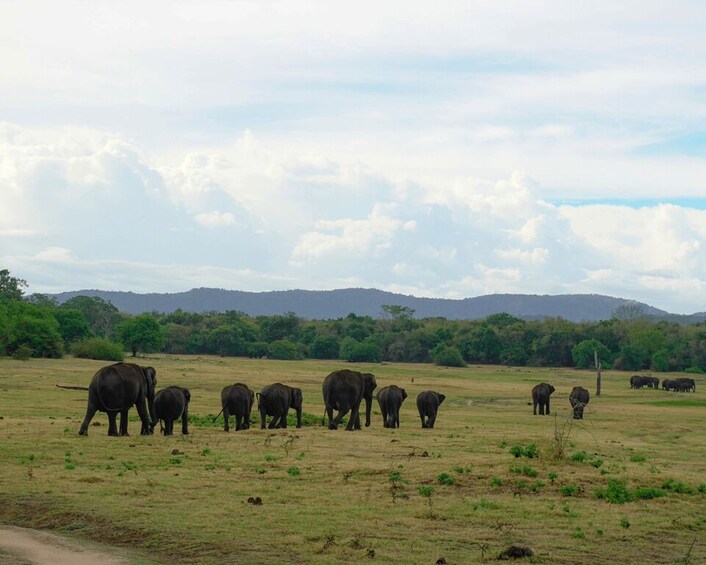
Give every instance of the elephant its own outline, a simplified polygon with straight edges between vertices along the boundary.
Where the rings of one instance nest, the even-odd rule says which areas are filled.
[[[556,390],[553,386],[547,383],[541,383],[532,388],[533,414],[537,415],[537,408],[539,404],[539,415],[550,415],[550,396]]]
[[[573,409],[573,419],[583,419],[583,414],[585,406],[589,403],[590,396],[588,390],[579,386],[577,386],[572,388],[569,398],[570,403]]]
[[[674,381],[676,384],[676,390],[681,391],[691,392],[695,392],[695,380],[691,378],[681,377],[674,379]]]
[[[268,427],[270,429],[287,427],[287,417],[290,407],[296,411],[297,423],[296,427],[301,429],[302,407],[303,402],[302,389],[288,386],[281,383],[274,383],[263,388],[257,395],[258,405],[261,421],[261,430],[266,428],[266,416],[273,416]]]
[[[231,413],[234,415],[236,431],[245,430],[249,429],[250,425],[251,413],[255,398],[254,392],[246,385],[241,383],[237,383],[223,388],[221,394],[222,411],[224,418],[224,431],[229,432],[229,420]],[[214,419],[215,422],[221,412]]]
[[[384,428],[400,428],[399,416],[399,412],[402,404],[407,397],[406,391],[395,385],[391,385],[381,388],[376,396],[381,410]]]
[[[350,411],[350,417],[346,427],[347,431],[357,430],[361,429],[359,412],[362,399],[366,400],[366,415],[365,426],[369,428],[373,393],[377,385],[374,374],[346,369],[331,372],[325,378],[322,385],[322,390],[325,407],[325,414],[321,425],[325,424],[326,416],[328,416],[329,423],[328,427],[333,430],[337,429],[343,417]],[[333,410],[338,410],[337,416],[333,417]]]
[[[663,390],[667,390],[668,391],[672,390],[676,390],[676,381],[671,379],[663,379],[662,384],[662,386]]]
[[[128,436],[128,411],[135,404],[142,423],[141,435],[150,435],[153,430],[152,422],[156,422],[154,408],[156,382],[156,370],[152,367],[145,367],[130,363],[121,362],[101,368],[93,376],[88,389],[88,402],[86,414],[79,431],[79,435],[87,435],[89,425],[96,411],[106,412],[109,420],[108,436]],[[116,426],[116,416],[120,413],[120,432]]]
[[[421,421],[421,425],[423,429],[430,429],[434,428],[435,422],[437,415],[438,409],[445,399],[445,395],[431,390],[420,392],[416,400],[418,410]]]
[[[188,407],[191,397],[189,389],[184,387],[170,386],[161,390],[156,394],[154,402],[155,416],[154,427],[159,420],[164,420],[164,428],[163,432],[165,436],[173,435],[173,429],[174,421],[181,418],[182,430],[182,435],[188,435]]]
[[[630,377],[630,388],[636,389],[641,388],[647,384],[645,381],[645,377],[642,377],[638,375],[634,375]]]
[[[653,377],[649,376],[644,378],[647,380],[647,386],[654,389],[659,389],[660,379],[656,377]]]

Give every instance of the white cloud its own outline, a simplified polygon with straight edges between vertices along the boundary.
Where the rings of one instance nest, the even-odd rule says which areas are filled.
[[[206,227],[213,228],[236,225],[235,215],[228,213],[224,213],[217,211],[212,211],[214,212],[198,214],[194,217],[198,223]]]

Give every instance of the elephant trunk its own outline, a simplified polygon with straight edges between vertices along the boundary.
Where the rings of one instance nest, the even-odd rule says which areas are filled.
[[[157,420],[155,411],[154,400],[154,396],[152,395],[147,397],[149,415],[151,424],[153,429],[157,424]]]
[[[370,396],[366,396],[365,400],[366,404],[366,415],[365,426],[368,427],[370,426],[371,411],[372,405],[372,393]]]

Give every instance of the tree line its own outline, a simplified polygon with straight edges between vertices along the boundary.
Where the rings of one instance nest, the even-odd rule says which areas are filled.
[[[25,281],[12,277],[6,269],[0,272],[0,355],[19,357],[60,357],[65,354],[110,360],[122,360],[124,350],[134,356],[140,353],[207,354],[285,359],[334,359],[353,362],[431,362],[446,366],[464,366],[468,364],[593,368],[596,352],[604,369],[706,372],[706,325],[702,323],[689,325],[653,320],[631,309],[617,309],[610,321],[575,323],[560,318],[526,321],[503,312],[478,320],[448,320],[444,318],[414,318],[414,309],[395,305],[383,306],[379,317],[350,315],[332,320],[306,320],[293,314],[252,317],[238,311],[198,313],[185,312],[129,314],[121,313],[110,303],[98,297],[77,296],[60,305],[43,295],[24,296]]]

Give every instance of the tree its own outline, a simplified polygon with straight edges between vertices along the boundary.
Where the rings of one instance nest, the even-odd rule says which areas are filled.
[[[272,342],[269,346],[269,355],[271,359],[288,360],[295,360],[300,358],[300,356],[296,344],[295,344],[288,340],[283,339]]]
[[[338,339],[332,336],[325,336],[319,335],[314,340],[309,349],[309,357],[316,359],[337,359],[339,356],[340,347]]]
[[[145,353],[158,350],[163,346],[164,340],[162,329],[155,317],[151,314],[142,314],[137,316],[126,319],[117,326],[118,333],[121,341],[125,347],[132,351],[132,357],[136,357],[138,350]]]
[[[81,311],[85,317],[91,330],[96,336],[108,338],[112,335],[114,326],[121,321],[120,314],[117,308],[107,301],[99,297],[84,296],[82,295],[73,298],[67,301],[59,307],[63,309],[75,309]]]
[[[31,351],[31,355],[35,357],[42,357],[59,358],[63,356],[64,346],[59,329],[59,324],[49,311],[21,301],[7,303],[6,312],[8,316],[7,335],[5,345],[5,352],[11,355],[16,351],[21,348]]]
[[[466,366],[461,354],[457,348],[440,343],[430,352],[434,364],[442,366],[453,367],[462,367]]]
[[[583,369],[587,369],[593,367],[595,363],[594,352],[597,352],[599,360],[602,364],[609,362],[611,354],[607,347],[600,342],[594,339],[588,339],[580,342],[572,348],[572,357],[576,368]]]
[[[59,325],[60,332],[66,346],[91,336],[92,334],[85,317],[81,311],[76,309],[62,308],[64,309],[54,309],[52,313]]]
[[[14,277],[11,277],[9,269],[2,269],[0,272],[0,301],[17,301],[22,300],[24,292],[23,289],[29,286],[25,280]]]

